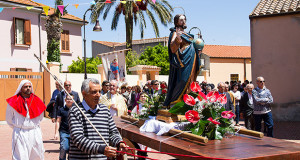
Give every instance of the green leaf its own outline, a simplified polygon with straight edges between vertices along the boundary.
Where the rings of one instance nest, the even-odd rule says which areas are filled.
[[[224,127],[219,126],[217,129],[217,131],[221,133],[222,137],[225,133],[226,131],[226,128]]]
[[[186,104],[182,101],[177,103],[169,110],[170,113],[177,114],[181,114],[182,112],[186,113],[184,111],[186,110],[185,105]]]
[[[209,129],[207,133],[205,134],[208,139],[211,140],[215,139],[215,130],[216,128],[211,126],[210,128],[209,126]]]
[[[217,129],[215,129],[215,139],[220,140],[224,139],[223,138],[221,133],[217,131],[219,130]]]
[[[193,97],[193,98],[197,98],[198,97],[198,93],[193,92],[191,91],[188,95],[194,96]]]
[[[210,109],[211,116],[213,119],[217,119],[216,118],[217,114],[216,116],[217,113],[215,109]]]
[[[202,120],[198,121],[195,127],[191,129],[192,133],[198,135],[202,135],[203,131],[204,133],[205,127],[207,123],[206,121],[200,121]]]
[[[206,109],[203,109],[202,113],[204,117],[204,119],[209,119],[207,118],[212,117],[211,114],[210,109],[208,108],[204,108]]]

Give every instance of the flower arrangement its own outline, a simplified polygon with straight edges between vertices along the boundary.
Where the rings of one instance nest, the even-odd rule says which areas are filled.
[[[140,104],[143,104],[139,114],[134,114],[132,115],[136,118],[146,119],[150,117],[148,116],[157,116],[158,110],[162,108],[163,106],[163,104],[166,98],[167,92],[167,86],[163,84],[161,86],[161,90],[154,90],[154,94],[152,95],[147,95],[147,98],[145,102],[140,102],[142,101],[137,102]]]
[[[223,105],[227,103],[227,99],[225,94],[220,94],[216,91],[213,91],[206,95],[202,93],[199,84],[195,82],[193,82],[190,87],[191,91],[190,93],[184,95],[183,101],[176,104],[169,110],[170,113],[177,114],[183,114],[190,123],[187,125],[186,130],[190,130],[194,134],[206,137],[211,140],[216,139],[220,140],[228,133],[234,133],[233,120],[234,114],[230,111],[226,111],[223,106]]]

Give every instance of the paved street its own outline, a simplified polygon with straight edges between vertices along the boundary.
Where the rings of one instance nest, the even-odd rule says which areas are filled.
[[[45,150],[45,160],[56,160],[58,159],[59,151],[59,141],[57,141],[53,140],[54,132],[54,124],[48,119],[46,118],[42,121],[41,126],[43,134],[43,138]],[[274,131],[275,138],[283,139],[294,142],[299,143],[300,143],[300,122],[275,122],[275,126]],[[0,144],[1,142],[0,149],[0,159],[3,160],[10,160],[11,158],[11,139],[12,129],[4,122],[0,122]],[[149,153],[149,157],[159,159],[172,159],[172,157],[166,155],[150,154]]]

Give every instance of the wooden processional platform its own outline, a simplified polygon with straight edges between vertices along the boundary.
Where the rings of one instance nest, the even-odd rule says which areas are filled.
[[[209,140],[208,143],[203,143],[181,138],[181,139],[173,137],[168,139],[165,139],[171,136],[158,136],[154,133],[140,132],[138,127],[125,120],[124,120],[119,117],[114,117],[115,122],[118,129],[123,138],[127,138],[131,141],[142,144],[159,151],[180,154],[189,155],[210,157],[214,158],[235,159],[245,159],[282,160],[300,160],[300,144],[295,143],[273,138],[266,137],[260,138],[244,135],[239,134],[238,136],[234,136],[230,138],[225,138],[222,140]],[[194,159],[189,157],[174,157],[181,159]]]

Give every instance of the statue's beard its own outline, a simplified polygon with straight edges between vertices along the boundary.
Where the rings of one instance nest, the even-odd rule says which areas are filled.
[[[188,28],[187,27],[186,25],[178,25],[177,27],[184,29]]]

